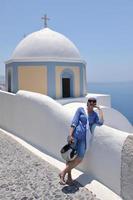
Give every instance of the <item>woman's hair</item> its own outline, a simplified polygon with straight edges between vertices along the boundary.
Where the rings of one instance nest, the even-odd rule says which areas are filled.
[[[87,106],[90,105],[88,104],[92,102],[96,104],[97,102],[96,98],[92,97],[90,97],[87,102]]]

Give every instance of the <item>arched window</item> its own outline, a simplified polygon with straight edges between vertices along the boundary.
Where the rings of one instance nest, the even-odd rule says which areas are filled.
[[[62,72],[61,77],[61,86],[62,94],[62,98],[73,97],[74,95],[74,76],[72,71],[67,69],[66,69]]]

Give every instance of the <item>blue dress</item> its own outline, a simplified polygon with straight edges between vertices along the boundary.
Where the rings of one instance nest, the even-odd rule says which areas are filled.
[[[73,146],[77,151],[78,157],[83,158],[85,154],[86,148],[86,132],[87,120],[87,116],[85,112],[84,108],[80,107],[81,108],[78,108],[75,114],[71,124],[71,128],[72,127],[76,128],[74,130],[73,137],[74,135],[74,142]]]
[[[71,126],[75,128],[74,131],[74,135],[73,133],[74,138],[74,142],[73,146],[77,151],[78,157],[83,158],[85,154],[87,144],[86,139],[87,126],[89,126],[90,130],[89,134],[91,134],[92,125],[94,124],[101,125],[103,124],[103,120],[100,120],[97,113],[94,111],[91,113],[87,115],[83,107],[79,107],[76,112],[72,121]],[[88,119],[88,124],[87,122]]]
[[[90,129],[92,132],[92,128],[93,124],[96,124],[100,126],[104,124],[102,123],[105,122],[101,119],[99,119],[98,114],[94,111],[92,111],[92,112],[88,114],[88,117]]]

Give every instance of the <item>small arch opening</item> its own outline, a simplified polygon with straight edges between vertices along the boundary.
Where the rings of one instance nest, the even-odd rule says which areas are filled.
[[[62,78],[62,97],[65,98],[70,97],[70,78]]]
[[[72,71],[67,69],[68,70],[64,70],[61,76],[61,82],[62,94],[62,98],[67,98],[72,97],[74,96],[73,92],[74,94],[73,90],[74,92],[73,86],[74,88],[73,84],[74,80],[73,82],[74,75],[73,77],[73,73]]]

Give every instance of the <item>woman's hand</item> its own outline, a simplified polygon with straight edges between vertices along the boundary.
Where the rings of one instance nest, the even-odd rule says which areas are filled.
[[[70,135],[68,140],[69,144],[75,143],[74,142],[74,137]]]
[[[101,110],[100,107],[97,106],[97,105],[93,106],[99,110]]]
[[[101,119],[103,121],[104,120],[103,115],[103,113],[100,107],[96,106],[94,107],[97,108],[99,112],[100,121]]]

